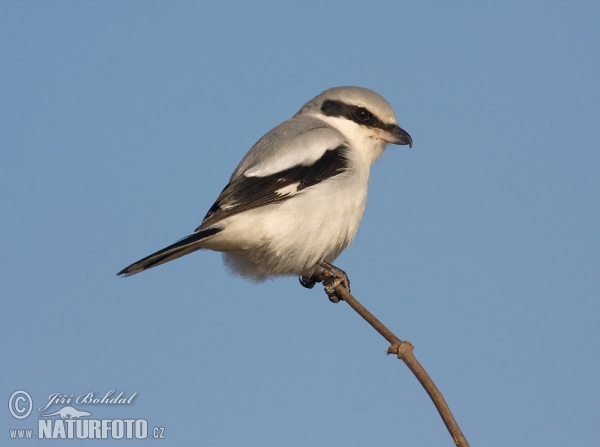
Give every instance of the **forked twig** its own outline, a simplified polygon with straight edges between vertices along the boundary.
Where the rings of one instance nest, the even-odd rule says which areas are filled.
[[[388,354],[394,354],[406,364],[419,381],[432,400],[456,445],[462,447],[469,447],[468,442],[460,429],[440,391],[420,363],[418,362],[413,353],[414,346],[409,342],[401,340],[383,324],[355,298],[343,284],[339,284],[334,288],[336,296],[347,303],[365,320],[391,344],[388,350]],[[324,271],[324,276],[327,277],[331,276],[329,271]]]

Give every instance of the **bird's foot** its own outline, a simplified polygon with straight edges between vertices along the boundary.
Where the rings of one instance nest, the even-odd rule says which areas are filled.
[[[325,261],[320,261],[319,265],[324,269],[322,282],[323,282],[325,291],[328,296],[330,301],[336,303],[340,301],[340,297],[338,297],[334,288],[341,284],[344,287],[350,292],[350,283],[347,274],[342,270]]]

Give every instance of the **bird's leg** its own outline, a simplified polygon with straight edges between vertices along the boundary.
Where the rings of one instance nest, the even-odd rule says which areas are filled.
[[[303,276],[299,277],[299,282],[303,287],[311,289],[318,282],[323,282],[325,291],[332,302],[336,303],[340,301],[340,299],[335,292],[335,287],[341,284],[350,292],[350,283],[347,274],[342,270],[338,268],[326,261],[319,261],[318,265],[324,269],[321,273],[316,273],[310,276]]]
[[[334,266],[328,262],[322,260],[318,263],[324,270],[322,273],[322,281],[324,284],[324,289],[330,300],[335,303],[339,302],[340,299],[335,292],[335,287],[341,284],[350,292],[350,283],[347,274],[342,270]]]

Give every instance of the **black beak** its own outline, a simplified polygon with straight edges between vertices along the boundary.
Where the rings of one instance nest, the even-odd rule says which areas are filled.
[[[389,143],[397,145],[408,145],[412,148],[413,141],[410,135],[400,127],[396,125],[388,130],[389,134],[392,138],[388,140]]]

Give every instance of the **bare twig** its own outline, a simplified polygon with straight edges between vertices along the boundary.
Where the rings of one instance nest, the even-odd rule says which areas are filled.
[[[462,447],[468,447],[469,445],[452,414],[445,400],[433,381],[419,362],[418,362],[413,353],[414,346],[409,342],[401,340],[384,325],[355,298],[343,284],[340,284],[335,287],[335,293],[339,299],[346,302],[364,319],[391,344],[388,350],[388,354],[395,354],[401,359],[414,374],[430,397],[436,407],[456,445]],[[323,272],[324,277],[316,280],[321,280],[331,276],[329,271]]]

